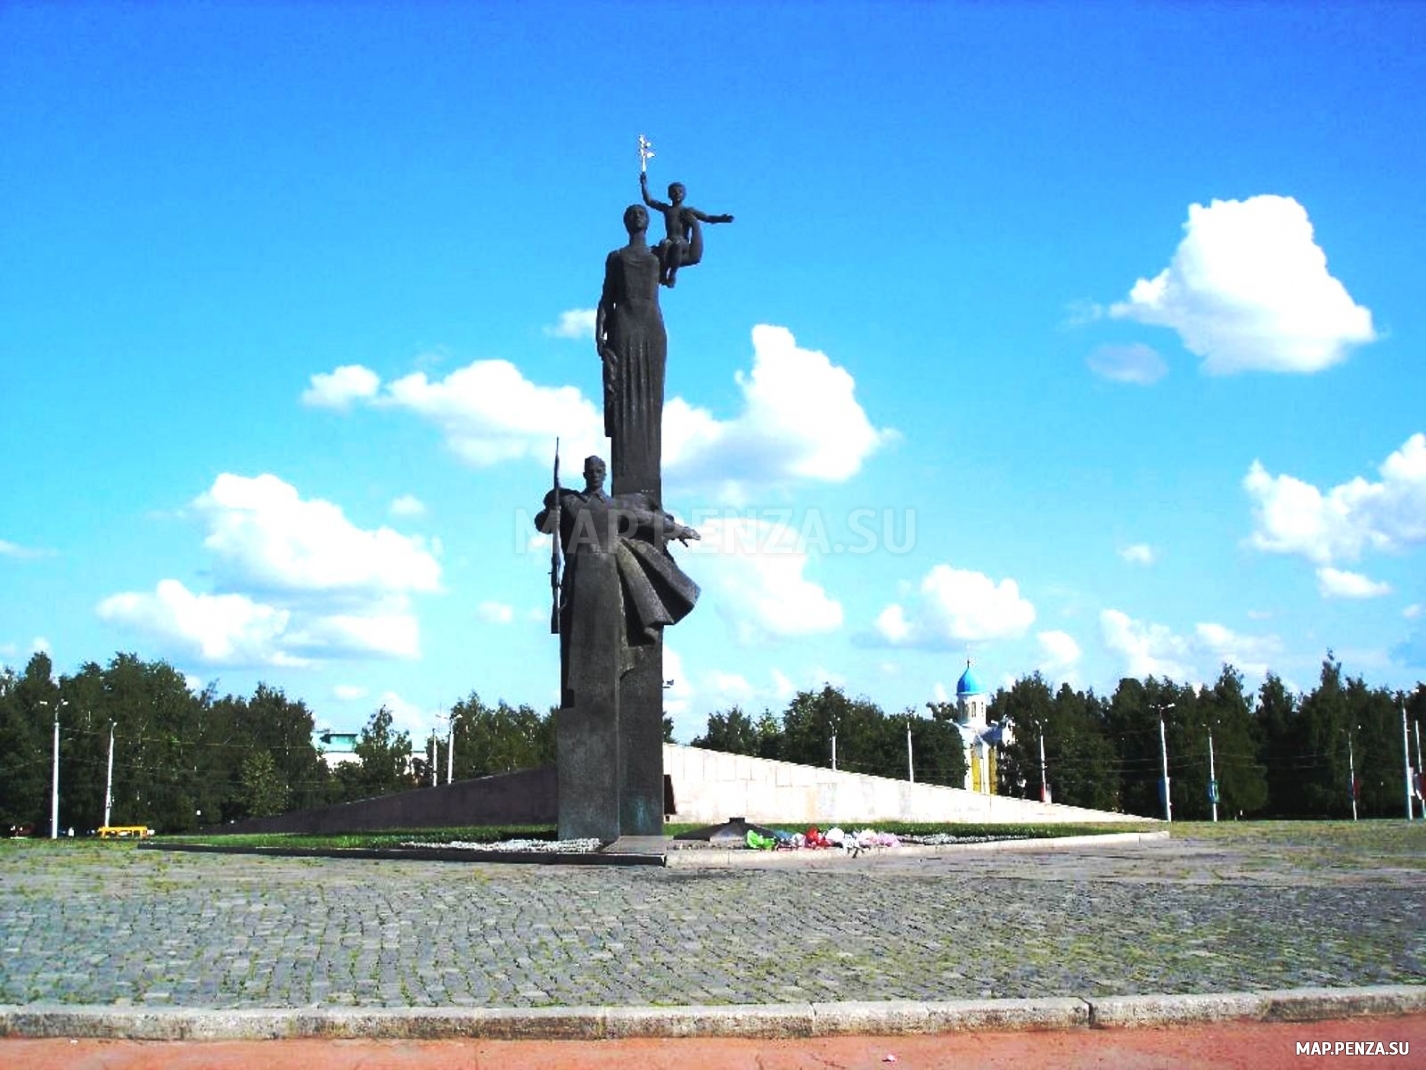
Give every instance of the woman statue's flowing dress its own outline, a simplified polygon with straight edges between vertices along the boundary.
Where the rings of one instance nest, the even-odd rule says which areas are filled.
[[[666,333],[658,302],[660,266],[657,256],[646,246],[630,245],[608,254],[601,304],[606,312],[607,341],[603,352],[605,433],[611,438],[613,490],[616,494],[643,492],[660,499],[661,427],[667,347]]]

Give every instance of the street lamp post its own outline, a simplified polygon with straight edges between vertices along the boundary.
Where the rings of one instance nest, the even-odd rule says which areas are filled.
[[[1422,782],[1423,772],[1422,754],[1420,732],[1420,722],[1419,717],[1413,724],[1416,746],[1416,777],[1417,793],[1422,803],[1422,812],[1423,820],[1426,820],[1426,794],[1423,794],[1423,786]]]
[[[62,708],[68,705],[67,700],[59,699],[53,707],[52,793],[51,804],[51,839],[58,839],[59,787],[59,715]],[[50,709],[51,705],[48,700],[39,700],[38,704]]]
[[[1349,759],[1349,792],[1351,800],[1353,822],[1358,820],[1356,781],[1354,769],[1354,753],[1352,737],[1348,729]]]
[[[107,768],[104,815],[103,824],[106,828],[110,826],[112,802],[112,789],[115,723],[110,720],[110,733]]]
[[[1402,718],[1405,780],[1405,802],[1406,820],[1410,823],[1413,819],[1412,784],[1412,774],[1410,760],[1410,743],[1407,717],[1404,699],[1404,694],[1398,696]]]
[[[1039,733],[1039,749],[1041,780],[1041,803],[1047,803],[1051,802],[1051,797],[1047,779],[1047,771],[1045,753],[1043,727]]]
[[[1175,708],[1176,703],[1170,702],[1158,706],[1160,727],[1162,767],[1161,785],[1163,794],[1165,813],[1165,821],[1172,823],[1172,807],[1166,745],[1166,732],[1164,718],[1164,713],[1168,710]]]
[[[1212,821],[1216,823],[1218,819],[1218,791],[1216,777],[1212,732],[1210,727],[1208,731],[1209,776],[1209,793],[1212,810]]]

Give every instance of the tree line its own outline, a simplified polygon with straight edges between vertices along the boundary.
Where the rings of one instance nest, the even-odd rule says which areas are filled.
[[[400,791],[432,782],[427,742],[395,727],[390,709],[376,708],[360,731],[353,760],[330,768],[314,741],[315,718],[305,704],[264,683],[248,696],[218,695],[213,685],[198,693],[168,664],[119,653],[105,666],[92,662],[55,681],[49,656],[37,652],[22,671],[0,670],[0,824],[49,831],[54,720],[60,721],[60,828],[86,832],[102,824],[111,726],[113,730],[113,824],[146,825],[168,833]],[[1123,679],[1108,698],[1028,675],[991,697],[988,717],[1014,725],[1014,741],[999,754],[999,792],[1038,798],[1041,785],[1040,742],[1043,735],[1047,775],[1055,802],[1154,816],[1162,814],[1159,720],[1163,719],[1174,815],[1186,819],[1208,817],[1208,736],[1212,734],[1220,813],[1227,816],[1350,817],[1349,768],[1354,768],[1361,816],[1400,816],[1404,805],[1401,703],[1414,723],[1426,720],[1426,686],[1401,695],[1347,676],[1329,652],[1314,690],[1295,695],[1273,674],[1251,694],[1237,671],[1226,665],[1213,685],[1197,688],[1164,679]],[[964,754],[951,703],[887,715],[876,703],[828,686],[796,694],[779,716],[766,709],[755,719],[738,707],[711,714],[695,746],[813,765],[829,765],[835,736],[839,769],[904,779],[908,771],[907,735],[917,782],[960,786],[965,778]],[[556,713],[500,702],[490,706],[474,692],[451,708],[453,754],[439,746],[436,773],[461,779],[554,763]],[[671,740],[672,722],[664,717],[664,737]]]
[[[49,657],[37,652],[21,673],[0,669],[0,829],[29,826],[43,835],[50,829],[54,721],[59,720],[59,829],[85,833],[103,824],[112,724],[113,750],[112,823],[175,832],[405,790],[430,782],[429,757],[407,732],[394,729],[392,713],[384,706],[371,713],[354,748],[356,759],[330,768],[314,741],[315,719],[306,705],[263,683],[250,696],[218,695],[212,686],[196,694],[170,664],[118,653],[105,667],[92,662],[55,682]],[[454,775],[467,777],[554,762],[553,717],[527,707],[487,706],[474,693],[456,706]],[[442,750],[439,770],[443,780],[448,759]]]
[[[987,718],[1013,726],[1013,741],[999,752],[997,792],[1037,799],[1046,780],[1054,802],[1153,817],[1164,815],[1160,788],[1166,751],[1173,815],[1179,819],[1206,819],[1211,815],[1209,737],[1220,817],[1350,818],[1354,791],[1360,817],[1405,816],[1405,764],[1402,707],[1408,718],[1412,769],[1419,767],[1415,733],[1426,718],[1426,685],[1402,694],[1347,676],[1329,651],[1315,688],[1307,694],[1293,694],[1278,676],[1269,674],[1255,693],[1245,691],[1242,674],[1225,664],[1214,684],[1197,688],[1165,678],[1122,679],[1110,697],[1062,685],[1056,690],[1036,672],[991,696]],[[908,776],[907,728],[916,781],[962,786],[966,769],[952,703],[929,703],[929,717],[911,709],[890,716],[866,699],[852,700],[831,686],[795,696],[780,720],[767,710],[755,721],[738,707],[712,714],[694,746],[823,766],[831,763],[831,737],[836,734],[838,769],[899,778]]]

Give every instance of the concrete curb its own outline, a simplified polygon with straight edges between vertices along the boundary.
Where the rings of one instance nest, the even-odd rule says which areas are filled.
[[[1394,1016],[1426,1012],[1426,985],[1397,985],[1341,989],[1311,988],[1250,993],[1164,996],[1154,995],[1104,998],[1093,1001],[1090,1024],[1096,1027],[1115,1027],[1210,1022],[1227,1020],[1292,1021],[1301,1022],[1367,1016]]]
[[[342,1039],[613,1039],[693,1037],[802,1038],[842,1035],[896,1035],[988,1031],[1004,1032],[1088,1028],[1162,1026],[1234,1020],[1301,1022],[1426,1013],[1426,984],[1333,989],[1313,988],[1253,993],[1108,997],[1100,999],[1060,998],[928,1002],[904,1001],[653,1007],[486,1008],[308,1008],[246,1009],[37,1005],[0,1006],[0,1038],[94,1038],[157,1041],[189,1040]]]

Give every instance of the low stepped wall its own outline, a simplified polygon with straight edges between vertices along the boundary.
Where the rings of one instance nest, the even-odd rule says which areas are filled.
[[[676,812],[669,817],[679,823],[716,824],[738,815],[752,821],[793,825],[869,823],[889,820],[939,822],[1026,823],[1141,822],[1148,818],[1006,797],[669,744],[662,745],[664,774],[671,779]],[[205,829],[204,833],[321,833],[473,825],[555,824],[558,810],[555,768],[551,766],[492,776]]]
[[[555,824],[557,813],[557,786],[554,765],[472,779],[269,817],[251,819],[202,830],[206,833],[280,833],[315,834],[484,825],[490,826]]]
[[[673,819],[680,823],[713,824],[738,816],[757,822],[778,822],[791,825],[868,823],[880,820],[943,822],[1024,823],[1143,822],[1151,818],[972,792],[960,789],[866,775],[664,743],[664,773],[671,777],[677,812]]]

